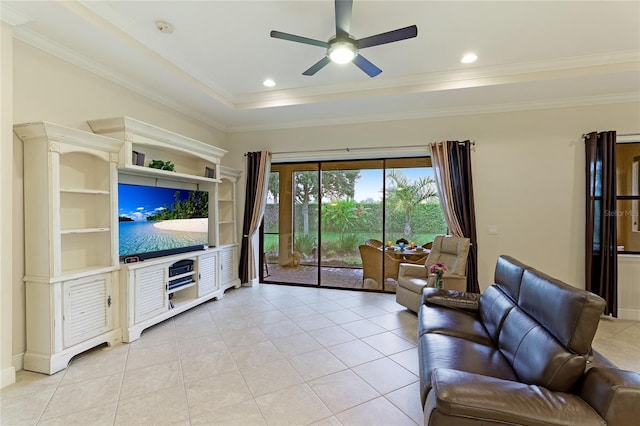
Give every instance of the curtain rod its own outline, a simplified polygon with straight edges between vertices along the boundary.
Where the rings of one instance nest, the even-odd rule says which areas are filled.
[[[311,153],[334,152],[343,150],[347,152],[357,151],[376,150],[383,149],[386,147],[361,147],[351,148],[348,147],[344,148],[325,149],[315,150],[289,151],[271,152],[271,154],[281,155],[286,154]],[[403,149],[408,148],[422,148],[426,149],[429,145],[406,145],[402,146],[395,146],[391,148]],[[476,146],[476,141],[470,141],[471,146]],[[247,153],[243,154],[246,158]],[[459,143],[462,144],[462,142]]]
[[[616,136],[628,137],[629,136],[640,136],[640,133],[617,133]],[[589,136],[589,133],[583,133],[581,138],[585,138]]]

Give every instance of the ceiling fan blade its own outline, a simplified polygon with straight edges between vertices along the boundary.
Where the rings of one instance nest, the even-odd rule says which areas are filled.
[[[336,31],[336,38],[348,37],[350,29],[351,20],[352,14],[352,0],[335,0],[335,9]]]
[[[317,72],[325,66],[330,62],[330,58],[327,56],[325,56],[315,64],[308,69],[304,72],[303,71],[303,75],[310,76],[314,75]]]
[[[271,37],[290,41],[327,48],[329,47],[328,43],[323,41],[313,39],[295,35],[277,31],[273,30],[269,33]]]
[[[408,27],[403,28],[383,33],[372,36],[357,40],[359,50],[360,49],[385,44],[415,37],[417,36],[417,25],[413,25]]]
[[[376,76],[383,71],[369,61],[360,54],[359,54],[354,57],[353,62],[358,67],[372,78]]]

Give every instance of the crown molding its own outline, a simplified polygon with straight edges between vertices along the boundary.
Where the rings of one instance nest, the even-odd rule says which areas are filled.
[[[415,93],[428,90],[430,86],[446,85],[459,83],[471,80],[499,78],[509,76],[539,74],[552,74],[565,71],[584,69],[607,69],[633,66],[637,68],[640,63],[640,51],[631,50],[594,55],[588,55],[522,63],[480,67],[457,70],[450,70],[375,80],[367,80],[357,83],[347,83],[317,87],[277,90],[264,93],[255,93],[237,96],[234,100],[237,109],[246,109],[307,103],[312,100],[321,101],[345,97],[352,98],[354,94],[371,95],[382,95],[391,92]]]
[[[640,92],[633,92],[620,94],[601,96],[578,97],[544,101],[535,101],[464,107],[438,108],[409,112],[376,114],[354,117],[347,117],[338,119],[316,120],[311,120],[281,123],[272,123],[261,126],[234,126],[227,129],[227,133],[234,133],[301,128],[343,125],[406,120],[459,116],[525,111],[532,110],[552,109],[584,106],[640,102]]]
[[[0,2],[0,19],[1,21],[13,26],[17,26],[22,25],[30,21],[31,19],[24,15],[18,12],[13,8],[7,5],[6,3]]]

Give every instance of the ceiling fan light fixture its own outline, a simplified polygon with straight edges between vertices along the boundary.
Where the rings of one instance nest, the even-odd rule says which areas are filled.
[[[357,51],[353,43],[349,42],[342,41],[333,43],[328,49],[328,55],[332,62],[340,64],[344,64],[348,63],[352,61],[356,55]]]

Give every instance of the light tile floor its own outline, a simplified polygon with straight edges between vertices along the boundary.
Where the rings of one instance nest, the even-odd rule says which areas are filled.
[[[17,383],[0,391],[0,425],[118,425],[141,424],[193,425],[204,424],[234,425],[422,425],[422,412],[420,407],[416,339],[417,317],[395,303],[395,295],[388,294],[262,284],[258,286],[228,291],[222,300],[209,302],[149,329],[136,342],[92,350],[73,359],[68,368],[52,376],[23,371],[17,372]],[[594,347],[621,367],[640,372],[640,322],[602,319]]]

